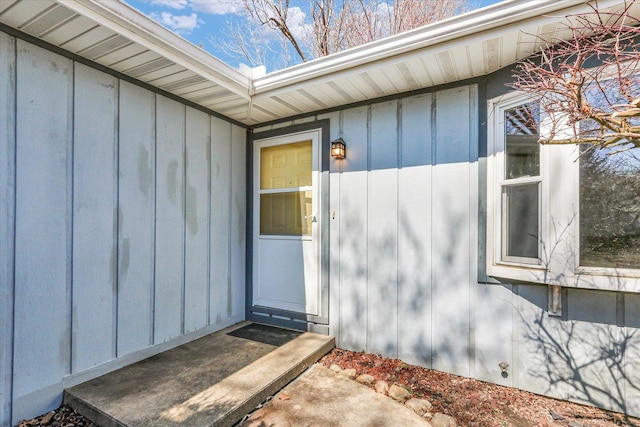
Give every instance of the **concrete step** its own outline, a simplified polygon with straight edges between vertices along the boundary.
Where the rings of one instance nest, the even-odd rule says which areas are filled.
[[[276,393],[334,347],[334,338],[305,331],[305,333],[246,322],[215,333],[126,367],[65,390],[64,402],[100,426],[106,427],[119,426],[143,427],[150,426],[232,426],[270,396]]]

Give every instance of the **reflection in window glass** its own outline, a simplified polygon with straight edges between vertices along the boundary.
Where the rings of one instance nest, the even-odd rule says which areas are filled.
[[[511,179],[528,176],[538,176],[540,165],[540,150],[538,142],[539,136],[537,128],[537,124],[539,120],[539,108],[537,103],[527,103],[505,111],[505,135],[506,145],[505,168],[505,179]]]
[[[640,95],[640,72],[629,76],[622,81],[618,78],[599,79],[597,83],[594,81],[588,81],[582,89],[582,93],[593,114],[609,114],[615,111],[619,111],[623,110],[623,106],[628,105]],[[580,121],[578,127],[580,137],[597,137],[603,133],[599,123],[592,119],[588,119]],[[629,126],[633,127],[640,126],[640,117],[636,116],[630,116],[624,118]]]
[[[311,179],[312,173],[312,140],[294,143],[261,148],[260,190],[275,189],[294,188],[308,186],[312,185]]]
[[[587,147],[582,149],[580,161],[580,265],[595,267],[640,268],[640,147],[621,151],[619,147],[616,151]]]
[[[503,258],[507,257],[528,258],[538,260],[539,254],[539,183],[521,185],[515,185],[503,187],[503,212],[502,216],[503,222]]]
[[[260,194],[260,235],[281,235],[292,236],[311,235],[312,191],[295,191],[293,192],[285,192],[265,194]]]

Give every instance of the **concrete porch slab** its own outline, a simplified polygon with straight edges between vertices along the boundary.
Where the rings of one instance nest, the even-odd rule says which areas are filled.
[[[71,388],[65,391],[64,402],[97,424],[104,427],[119,426],[141,427],[152,426],[232,426],[269,396],[274,394],[334,347],[334,338],[317,334],[273,330],[273,336],[285,336],[286,343],[271,340],[269,327],[257,331],[268,339],[260,339],[255,332],[244,337],[229,335],[243,332],[241,328],[254,325],[245,322],[215,333]]]
[[[249,427],[282,426],[311,427],[322,426],[343,427],[360,426],[393,427],[402,426],[431,427],[430,423],[405,406],[382,394],[377,393],[370,388],[320,365],[316,364],[283,389],[282,393],[254,412],[242,426]],[[286,394],[286,399],[281,398],[282,394]]]

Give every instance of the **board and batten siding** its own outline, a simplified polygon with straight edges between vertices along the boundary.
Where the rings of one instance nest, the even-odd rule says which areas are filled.
[[[63,387],[78,383],[245,319],[245,219],[246,131],[242,128],[118,78],[0,32],[0,385],[0,426],[11,425],[59,406]]]
[[[462,86],[343,110],[286,123],[264,127],[261,131],[322,119],[330,119],[330,141],[342,136],[348,148],[345,161],[330,160],[330,331],[341,348],[374,352],[431,368],[556,397],[640,415],[640,372],[636,365],[640,357],[640,294],[566,289],[563,296],[564,312],[562,317],[550,317],[547,312],[547,286],[531,284],[485,284],[480,276],[483,251],[487,159],[479,156],[486,119],[480,106],[486,102],[488,86],[504,86],[504,75],[490,76],[484,85]],[[502,361],[510,364],[504,376],[499,366]]]
[[[476,280],[476,254],[475,245],[477,229],[477,86],[463,86],[437,92],[350,109],[334,114],[331,132],[343,137],[347,144],[347,159],[331,163],[331,210],[337,213],[331,221],[331,292],[332,310],[330,319],[331,329],[341,347],[378,353],[454,373],[469,375],[470,335],[469,309],[472,283]]]
[[[15,213],[15,102],[15,51],[16,39],[0,32],[0,426],[11,425],[13,358],[14,294],[14,281]]]

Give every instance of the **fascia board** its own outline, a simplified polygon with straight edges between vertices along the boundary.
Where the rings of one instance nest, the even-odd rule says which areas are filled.
[[[181,37],[158,24],[121,1],[107,0],[56,0],[61,5],[102,25],[147,48],[221,86],[246,100],[250,100],[251,79],[201,49],[193,45]]]
[[[352,68],[368,65],[417,50],[434,49],[453,41],[463,39],[470,43],[491,38],[494,32],[504,27],[516,25],[529,26],[534,25],[539,21],[548,21],[551,15],[562,13],[554,19],[559,20],[568,15],[589,10],[588,1],[582,0],[538,0],[530,1],[514,0],[498,4],[422,27],[402,34],[311,61],[255,79],[253,95],[260,95],[313,80],[325,78],[331,79],[332,75],[345,72]],[[598,7],[603,9],[622,4],[621,0],[599,0]]]

